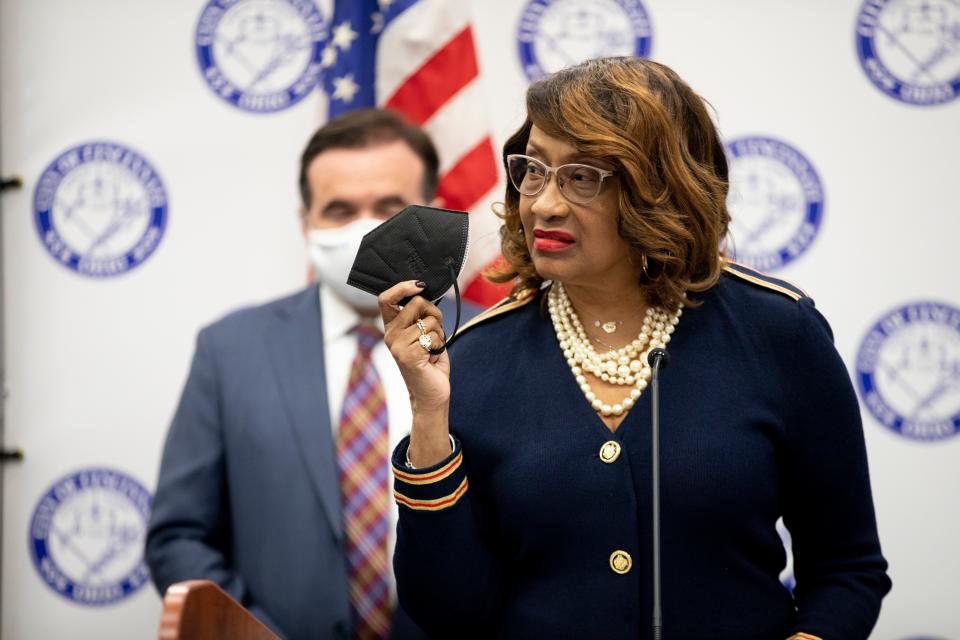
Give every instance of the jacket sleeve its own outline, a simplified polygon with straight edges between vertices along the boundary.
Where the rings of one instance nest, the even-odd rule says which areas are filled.
[[[794,633],[833,640],[862,640],[868,637],[877,619],[882,599],[892,585],[886,573],[887,563],[881,553],[873,505],[859,406],[845,366],[834,346],[830,327],[808,299],[801,299],[795,345],[789,357],[792,361],[790,386],[787,392],[788,411],[783,484],[785,495],[784,521],[792,536],[796,585],[794,593],[797,611]]]
[[[400,605],[423,630],[435,638],[491,637],[484,626],[491,623],[500,601],[499,570],[490,546],[483,503],[469,485],[464,451],[458,439],[454,438],[454,450],[448,458],[429,468],[410,470],[405,464],[409,436],[400,442],[393,454],[394,496],[399,506],[399,516],[394,564]]]
[[[177,410],[166,439],[146,542],[145,554],[154,584],[162,596],[171,584],[188,579],[207,579],[216,583],[279,635],[285,635],[250,595],[242,578],[231,568],[227,558],[231,540],[221,421],[219,380],[208,329],[199,334],[191,369]]]

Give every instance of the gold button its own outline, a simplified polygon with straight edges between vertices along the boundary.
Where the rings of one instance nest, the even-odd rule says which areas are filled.
[[[611,569],[616,573],[622,575],[628,573],[632,567],[632,558],[626,551],[620,550],[615,550],[610,556],[609,562]]]
[[[619,443],[611,440],[604,443],[601,448],[599,454],[602,461],[609,464],[617,460],[621,452],[621,447]]]

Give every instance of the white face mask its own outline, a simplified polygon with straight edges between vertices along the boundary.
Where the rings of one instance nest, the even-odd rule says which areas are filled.
[[[381,224],[380,220],[366,218],[353,221],[342,227],[327,229],[311,229],[307,234],[307,250],[316,278],[323,286],[328,287],[340,298],[358,311],[374,312],[378,309],[378,297],[347,284],[348,276],[364,235],[368,233]]]

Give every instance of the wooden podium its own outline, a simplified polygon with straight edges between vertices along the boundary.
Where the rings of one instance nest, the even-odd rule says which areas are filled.
[[[164,596],[158,640],[280,640],[266,626],[213,582],[206,580],[190,580],[171,585]]]

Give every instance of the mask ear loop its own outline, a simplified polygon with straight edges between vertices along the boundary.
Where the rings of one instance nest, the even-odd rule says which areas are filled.
[[[444,344],[429,350],[430,355],[441,355],[446,349],[447,344],[455,337],[458,330],[461,319],[461,297],[457,279],[453,259],[448,257],[445,261],[449,269],[450,276],[453,284],[456,300],[456,315],[454,328],[450,338],[445,340]]]

